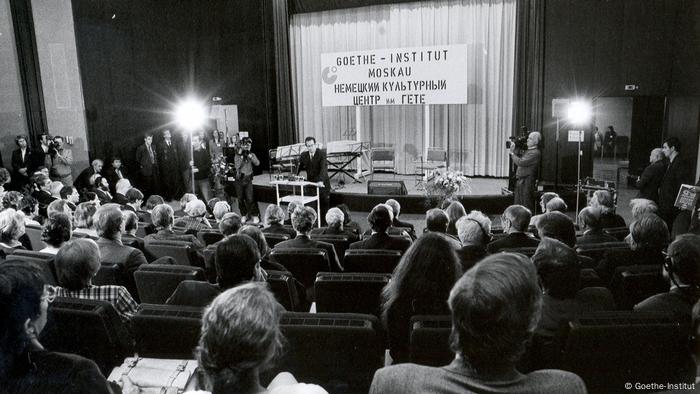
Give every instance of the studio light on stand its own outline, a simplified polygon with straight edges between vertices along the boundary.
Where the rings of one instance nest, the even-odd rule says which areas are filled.
[[[192,136],[195,131],[201,129],[205,124],[207,117],[207,112],[205,107],[199,100],[192,98],[187,98],[179,103],[176,107],[174,112],[175,118],[175,123],[180,126],[183,130],[189,134],[190,138],[190,166],[192,193],[196,195],[196,187],[193,168],[194,168],[194,148],[192,142]]]
[[[579,199],[581,188],[581,159],[582,153],[581,148],[581,144],[584,138],[585,132],[582,126],[589,124],[592,114],[591,105],[584,101],[574,101],[569,104],[567,112],[568,121],[574,126],[582,128],[576,131],[576,138],[578,146],[577,151],[577,182],[576,205],[576,219],[575,221],[578,226]]]

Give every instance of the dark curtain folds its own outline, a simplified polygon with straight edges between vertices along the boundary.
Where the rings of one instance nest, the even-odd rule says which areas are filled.
[[[543,120],[544,61],[544,34],[545,0],[519,0],[517,7],[517,25],[516,52],[515,92],[516,110],[514,114],[513,130],[516,134],[521,126],[526,126],[533,130],[542,130]]]
[[[290,72],[289,49],[289,15],[287,5],[287,0],[272,0],[272,13],[274,25],[274,44],[277,94],[277,116],[279,145],[289,145],[298,142],[298,135],[294,127],[292,104],[292,93]]]

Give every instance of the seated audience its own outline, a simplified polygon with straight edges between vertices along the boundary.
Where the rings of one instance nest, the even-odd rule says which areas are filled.
[[[58,252],[54,259],[58,285],[56,292],[56,296],[108,301],[112,305],[123,322],[128,322],[137,311],[138,305],[126,288],[122,286],[113,285],[93,286],[92,281],[100,268],[101,257],[99,248],[96,242],[90,239],[76,239],[65,243]]]
[[[547,336],[554,336],[562,323],[576,318],[581,313],[611,310],[615,309],[613,297],[608,289],[600,287],[591,287],[580,289],[581,271],[576,252],[565,244],[552,238],[544,237],[540,243],[532,259],[537,271],[543,294],[541,316],[536,329],[537,334]]]
[[[633,220],[638,220],[645,215],[650,214],[657,214],[658,208],[657,204],[651,200],[640,198],[636,198],[631,200],[630,199],[629,207],[630,205]]]
[[[567,205],[563,199],[559,197],[553,197],[546,205],[546,212],[559,212],[564,213],[568,210],[568,206]]]
[[[447,238],[439,234],[429,233],[423,235],[416,240],[406,252],[392,274],[392,279],[382,291],[382,321],[388,333],[390,353],[394,364],[408,361],[410,320],[413,315],[437,315],[449,313],[446,302],[450,288],[462,274],[462,269],[456,255]]]
[[[145,212],[149,214],[142,217],[139,217],[140,221],[147,222],[145,223],[152,224],[151,214],[154,208],[158,205],[165,203],[162,197],[158,195],[150,195],[146,201],[145,208]]]
[[[60,192],[60,199],[67,201],[71,206],[71,210],[75,210],[76,206],[80,201],[80,196],[76,188],[72,186],[63,186]]]
[[[92,202],[99,206],[101,205],[101,201],[97,195],[94,191],[87,191],[84,195],[83,202]]]
[[[144,196],[142,192],[139,189],[131,187],[125,194],[128,204],[122,205],[122,209],[134,211],[139,216],[145,216],[143,217],[150,215],[146,212],[141,210]]]
[[[0,166],[0,196],[6,192],[5,185],[9,185],[11,182],[11,176],[9,171],[5,168]]]
[[[244,225],[236,232],[241,235],[247,235],[257,243],[260,254],[260,265],[264,270],[287,271],[285,267],[275,262],[271,261],[270,257],[270,253],[272,250],[268,245],[263,233],[259,227],[255,225]]]
[[[277,205],[271,204],[266,207],[263,220],[265,226],[262,231],[265,234],[279,234],[288,235],[291,239],[296,237],[296,231],[283,225],[285,216],[286,214],[282,208]]]
[[[113,197],[110,191],[110,186],[108,182],[107,178],[105,178],[100,175],[94,175],[94,182],[93,180],[94,187],[92,191],[96,194],[101,204],[106,204],[112,202]]]
[[[123,217],[122,212],[117,204],[111,203],[100,207],[94,215],[94,220],[96,232],[99,236],[97,242],[102,258],[101,263],[115,264],[120,266],[124,274],[126,287],[136,299],[137,297],[136,286],[133,275],[140,265],[147,263],[144,253],[139,249],[129,246],[123,245],[121,231],[123,224]]]
[[[231,212],[231,208],[227,201],[219,201],[214,204],[214,206],[212,209],[213,214],[214,218],[217,222],[219,222],[225,214]]]
[[[62,182],[58,181],[52,181],[50,187],[50,192],[53,198],[60,199],[61,197],[60,192],[64,186]]]
[[[448,300],[453,322],[451,346],[457,357],[448,365],[440,368],[410,364],[396,365],[380,369],[375,374],[370,391],[371,394],[452,393],[586,393],[586,387],[579,377],[569,372],[554,370],[539,370],[523,375],[514,366],[523,354],[536,327],[539,316],[541,294],[535,268],[529,259],[521,255],[503,253],[487,257],[468,271],[453,287]]]
[[[97,210],[95,203],[89,202],[84,202],[79,204],[75,211],[74,220],[74,227],[73,234],[84,234],[90,237],[97,239],[98,235],[93,222],[93,216]]]
[[[344,221],[343,225],[345,230],[350,231],[358,235],[361,233],[361,229],[360,224],[352,220],[350,213],[349,207],[345,204],[338,204],[336,207],[342,211],[344,215]]]
[[[644,216],[640,219],[630,224],[630,233],[625,240],[630,246],[631,251],[617,251],[611,250],[606,252],[603,258],[597,265],[596,270],[603,283],[610,283],[618,267],[622,267],[638,265],[657,265],[661,270],[664,260],[663,252],[669,242],[669,232],[666,224],[661,218],[656,215],[651,214]]]
[[[236,234],[242,225],[242,217],[237,213],[231,212],[224,214],[224,215],[219,222],[218,227],[220,232],[225,236]]]
[[[501,217],[501,224],[503,229],[503,233],[507,235],[497,240],[491,242],[487,247],[487,253],[495,253],[505,249],[529,247],[535,247],[539,244],[538,240],[530,236],[526,232],[530,223],[531,215],[530,210],[521,205],[510,205],[504,212]]]
[[[284,372],[277,375],[266,388],[261,386],[260,373],[270,368],[274,362],[281,357],[284,339],[279,326],[281,315],[283,310],[271,292],[261,285],[249,283],[228,290],[217,296],[204,312],[200,340],[195,352],[200,367],[204,376],[203,386],[213,394],[239,393],[244,394],[260,393],[279,394],[292,393],[327,394],[325,390],[318,386],[298,383],[289,373]]]
[[[42,253],[47,253],[55,255],[63,244],[71,239],[72,229],[71,219],[66,213],[55,213],[47,219],[47,221],[43,229],[42,240],[47,246],[43,249],[39,251]]]
[[[166,303],[171,305],[206,306],[221,292],[242,283],[250,281],[266,281],[266,273],[260,267],[260,255],[258,247],[254,240],[245,235],[232,235],[217,243],[215,262],[217,278],[217,284],[212,284],[206,281],[186,280],[180,283]]]
[[[385,202],[385,204],[392,208],[393,216],[392,226],[395,227],[404,228],[408,229],[408,233],[414,241],[417,238],[414,227],[411,223],[399,220],[399,216],[401,212],[401,206],[397,200],[393,199],[390,199]]]
[[[46,284],[41,272],[35,265],[20,261],[8,261],[0,265],[0,334],[0,380],[3,392],[14,393],[91,393],[108,394],[113,392],[95,362],[77,355],[46,351],[38,340],[47,322],[48,306],[55,298],[55,294]]]
[[[20,192],[14,191],[6,191],[2,196],[2,208],[5,209],[11,208],[12,209],[17,210],[20,202],[23,196]]]
[[[56,199],[51,195],[50,190],[51,181],[48,176],[41,173],[33,176],[34,182],[33,181],[34,189],[32,196],[38,201],[39,207],[39,212],[43,217],[47,217],[47,208],[50,203]]]
[[[611,193],[606,190],[596,190],[593,194],[589,203],[590,206],[598,208],[601,210],[601,215],[600,220],[602,228],[623,227],[627,226],[624,220],[620,215],[615,213],[615,202]]]
[[[129,201],[126,195],[127,191],[132,188],[132,186],[129,180],[125,178],[118,180],[115,186],[116,191],[113,197],[111,202],[121,205],[128,205]],[[106,180],[107,182],[107,178],[102,178]]]
[[[115,185],[120,179],[124,178],[128,178],[124,168],[120,157],[113,157],[111,161],[111,165],[104,170],[104,175],[107,179],[110,185]],[[116,192],[115,188],[116,187],[112,186],[111,192]]]
[[[138,216],[133,212],[125,209],[122,213],[124,227],[122,231],[122,244],[133,247],[138,249],[144,252],[144,240],[136,235],[138,228]]]
[[[343,268],[338,259],[334,246],[329,243],[314,240],[310,239],[309,234],[317,219],[317,215],[314,209],[306,206],[299,205],[292,214],[292,225],[297,234],[295,238],[283,241],[275,245],[275,249],[296,248],[302,248],[321,249],[326,251],[327,257],[329,262],[330,270],[334,272],[342,272]]]
[[[25,217],[25,225],[39,226],[42,224],[36,219],[44,220],[39,214],[39,206],[38,202],[35,198],[30,195],[24,195],[18,204],[18,210],[20,210],[24,213]]]
[[[604,233],[602,228],[600,225],[600,210],[592,207],[585,207],[578,213],[578,221],[580,229],[583,231],[582,235],[577,237],[576,241],[576,245],[596,244],[608,242],[616,242],[617,239]]]
[[[634,306],[634,310],[644,312],[649,311],[674,312],[685,319],[691,317],[691,310],[700,297],[700,236],[693,234],[685,234],[680,236],[669,245],[664,264],[664,277],[670,280],[671,286],[668,292],[652,296]]]
[[[157,231],[144,237],[144,242],[147,247],[150,242],[166,240],[188,242],[196,249],[201,249],[205,247],[197,238],[197,237],[191,234],[177,234],[173,231],[174,217],[173,209],[167,204],[159,204],[152,211],[152,223]]]
[[[574,248],[576,244],[576,234],[574,224],[570,218],[563,213],[555,211],[555,212],[544,213],[538,221],[536,227],[540,238],[549,237],[561,241],[569,247]]]
[[[311,230],[311,234],[338,235],[342,235],[347,236],[351,242],[357,241],[360,238],[354,232],[345,230],[343,226],[344,219],[344,215],[342,211],[336,207],[333,207],[328,210],[325,216],[326,226],[319,228],[315,228]]]
[[[465,272],[474,265],[486,255],[486,245],[492,240],[491,227],[491,220],[480,211],[471,211],[468,215],[464,216],[458,220],[456,226],[459,238],[462,244],[461,248],[457,250],[457,255]]]
[[[546,207],[548,202],[555,198],[559,198],[558,194],[554,192],[544,192],[541,196],[539,205],[541,212],[539,215],[534,215],[531,217],[529,226],[535,227],[537,220],[542,216],[540,215],[548,212]],[[534,214],[534,212],[530,213]]]
[[[91,165],[82,171],[80,173],[73,183],[73,184],[81,193],[85,190],[91,187],[90,179],[93,175],[101,173],[104,165],[104,162],[100,159],[94,159],[91,163]]]
[[[73,213],[68,202],[64,200],[55,200],[49,204],[46,210],[47,217],[51,217],[53,215],[57,213],[64,213],[73,219]]]
[[[10,208],[8,208],[0,212],[0,254],[4,259],[4,256],[12,253],[18,249],[25,249],[20,239],[25,233],[25,218],[23,212]]]
[[[208,220],[204,217],[207,213],[205,203],[197,198],[187,203],[185,209],[186,216],[180,218],[175,221],[174,226],[185,228],[184,231],[188,233],[196,233],[200,230],[205,229],[211,229],[212,227]]]
[[[286,210],[287,218],[283,223],[285,225],[291,226],[292,225],[291,220],[291,216],[294,211],[299,205],[298,203],[294,201],[290,201],[287,206],[287,212]]]
[[[383,204],[377,204],[368,215],[367,220],[370,226],[372,234],[368,238],[350,244],[349,249],[370,249],[397,250],[403,253],[411,246],[411,240],[400,237],[393,237],[388,235],[387,230],[391,225],[393,220],[391,208]]]
[[[445,212],[448,216],[449,222],[446,233],[451,235],[457,237],[457,233],[456,222],[462,217],[466,215],[466,212],[462,204],[458,201],[452,201],[445,210]]]
[[[179,202],[180,210],[179,210],[174,214],[178,217],[184,216],[186,215],[185,210],[186,205],[191,201],[198,199],[196,198],[198,197],[194,194],[190,193],[186,193],[180,198]]]

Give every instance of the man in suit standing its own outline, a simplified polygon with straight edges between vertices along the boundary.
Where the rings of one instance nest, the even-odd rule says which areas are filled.
[[[318,148],[318,145],[314,137],[306,137],[305,140],[307,151],[301,153],[300,159],[300,163],[297,174],[304,170],[306,171],[306,179],[310,182],[315,182],[320,186],[324,186],[319,190],[321,201],[321,212],[318,213],[322,218],[329,207],[330,185],[330,181],[327,168],[326,153],[324,150]]]
[[[32,160],[31,165],[29,169],[29,173],[32,174],[39,168],[43,166],[43,167],[50,168],[50,160],[47,160],[49,153],[50,148],[49,135],[45,133],[39,135],[39,147],[35,149],[32,155]]]
[[[535,208],[535,190],[537,177],[540,163],[541,153],[538,147],[541,139],[540,132],[532,132],[528,135],[527,142],[528,149],[520,156],[515,153],[515,145],[511,144],[509,153],[515,165],[517,165],[516,176],[516,184],[514,192],[514,204],[524,206],[533,212]]]
[[[661,185],[666,169],[666,164],[664,161],[664,154],[662,148],[656,148],[651,151],[649,159],[650,165],[646,167],[636,183],[639,192],[636,198],[641,198],[653,201],[658,205],[659,201],[659,195],[658,190]]]
[[[678,208],[674,206],[681,184],[691,184],[692,182],[688,173],[687,165],[680,156],[681,144],[677,137],[669,137],[663,144],[662,150],[669,162],[668,166],[662,180],[659,190],[659,216],[663,218],[669,228],[672,228],[673,221],[679,212]]]
[[[28,147],[27,139],[24,135],[20,135],[15,138],[15,142],[18,147],[12,154],[12,181],[16,190],[21,190],[29,183],[29,169],[32,164],[32,156],[31,151]]]
[[[388,235],[387,230],[391,225],[393,220],[393,214],[390,207],[384,204],[379,204],[372,209],[367,218],[372,230],[372,234],[366,239],[352,243],[349,247],[351,249],[371,249],[394,250],[398,250],[403,253],[411,246],[411,241],[407,239]]]
[[[171,131],[167,129],[163,131],[163,140],[158,147],[158,163],[162,181],[162,195],[166,201],[168,201],[179,198],[184,192],[182,179],[181,162],[180,152],[177,146],[172,139]]]
[[[503,232],[507,234],[506,236],[490,243],[487,247],[487,253],[496,253],[503,249],[527,247],[538,247],[539,241],[525,233],[528,228],[531,216],[530,210],[521,205],[511,205],[506,209],[501,217]]]
[[[137,148],[136,153],[136,161],[139,167],[139,171],[141,179],[141,188],[146,196],[150,196],[152,194],[158,194],[159,190],[158,183],[158,159],[157,154],[153,145],[153,136],[151,133],[147,133],[144,137],[144,143]]]

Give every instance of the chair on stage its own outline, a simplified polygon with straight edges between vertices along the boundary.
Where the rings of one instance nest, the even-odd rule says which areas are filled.
[[[447,169],[448,165],[448,157],[447,150],[445,149],[433,147],[429,147],[426,152],[426,156],[421,155],[413,162],[418,168],[417,174],[421,177],[415,181],[417,186],[428,182],[433,177],[436,170],[443,169]]]
[[[395,178],[396,172],[396,168],[395,149],[392,145],[388,147],[373,147],[370,151],[370,163],[372,172],[371,179],[373,179],[375,172],[392,173]]]

